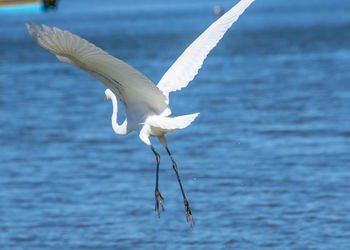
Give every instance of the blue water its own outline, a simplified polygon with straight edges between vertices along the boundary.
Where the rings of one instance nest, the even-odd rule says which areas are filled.
[[[202,112],[190,127],[167,135],[169,146],[177,163],[196,223],[192,231],[186,222],[183,202],[176,178],[165,150],[153,139],[155,147],[161,154],[160,191],[165,199],[165,209],[159,220],[154,210],[155,161],[152,151],[140,141],[136,133],[121,137],[114,134],[110,123],[111,103],[103,101],[105,87],[87,74],[61,62],[33,42],[23,24],[32,21],[67,29],[87,39],[134,66],[156,82],[179,55],[214,19],[212,12],[213,5],[222,5],[226,10],[233,5],[232,1],[195,0],[158,1],[86,1],[61,1],[57,11],[32,15],[0,15],[0,249],[326,249],[350,249],[350,14],[349,0],[275,1],[271,0],[257,1],[248,9],[209,56],[199,74],[186,89],[171,95],[171,107],[175,115]]]

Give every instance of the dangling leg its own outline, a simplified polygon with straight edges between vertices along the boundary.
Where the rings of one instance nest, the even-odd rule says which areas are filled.
[[[190,221],[191,228],[193,223],[194,225],[194,220],[192,215],[188,200],[187,199],[184,191],[182,185],[179,175],[178,171],[177,166],[167,146],[166,149],[171,159],[173,164],[173,168],[176,174],[181,190],[183,196],[186,213],[186,218],[189,223]]]
[[[161,206],[164,211],[164,208],[163,203],[164,199],[161,195],[158,188],[159,172],[160,155],[159,155],[151,144],[150,140],[149,139],[149,134],[145,132],[149,128],[145,127],[140,131],[139,137],[146,145],[150,146],[151,150],[152,150],[156,157],[157,164],[156,175],[155,197],[156,202],[155,203],[155,211],[159,212],[158,213],[158,217],[160,217],[159,204],[159,202]]]
[[[160,193],[158,189],[159,171],[160,155],[157,153],[152,145],[150,145],[151,148],[156,157],[157,162],[156,177],[155,195],[156,202],[155,205],[155,211],[159,212],[158,213],[158,217],[160,217],[159,204],[159,202],[161,206],[164,211],[163,200],[164,200]]]
[[[186,213],[186,218],[189,223],[190,221],[190,223],[191,229],[194,223],[195,225],[194,221],[189,204],[184,191],[182,185],[178,171],[176,163],[173,158],[167,146],[166,139],[165,141],[165,136],[160,136],[162,137],[158,137],[158,138],[161,143],[166,149],[171,159],[173,164],[173,168],[176,174],[181,190],[183,196]]]

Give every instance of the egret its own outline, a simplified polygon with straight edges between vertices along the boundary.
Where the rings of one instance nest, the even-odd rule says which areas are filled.
[[[149,146],[156,157],[155,211],[160,215],[160,206],[164,209],[163,203],[164,199],[160,193],[158,188],[160,156],[151,143],[149,137],[154,135],[165,148],[170,158],[180,187],[184,202],[186,218],[190,225],[194,224],[194,219],[179,176],[177,165],[167,145],[165,134],[176,130],[185,128],[193,122],[199,113],[171,117],[171,111],[169,107],[169,93],[185,88],[194,78],[197,74],[209,52],[213,49],[226,32],[245,10],[255,0],[242,0],[207,28],[180,56],[167,71],[156,85],[141,73],[121,60],[117,59],[88,41],[68,31],[63,31],[55,27],[51,29],[44,24],[40,27],[34,23],[25,25],[31,36],[40,46],[56,55],[61,62],[74,66],[88,73],[108,87],[105,92],[106,98],[111,100],[113,105],[112,126],[115,133],[119,135],[126,135],[133,131],[137,131],[142,142]],[[118,108],[117,99],[124,105],[126,118],[121,125],[117,124],[117,116]]]

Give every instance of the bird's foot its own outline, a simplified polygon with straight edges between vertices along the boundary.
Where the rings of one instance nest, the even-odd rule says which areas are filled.
[[[186,198],[184,201],[186,213],[186,218],[187,222],[189,222],[192,230],[194,224],[195,224],[194,218],[193,218],[189,204]]]
[[[163,204],[164,198],[163,198],[158,190],[156,190],[155,193],[155,197],[156,201],[155,206],[155,211],[159,212],[158,213],[158,217],[160,217],[159,204],[159,202],[161,206],[163,211],[164,211],[164,207]]]

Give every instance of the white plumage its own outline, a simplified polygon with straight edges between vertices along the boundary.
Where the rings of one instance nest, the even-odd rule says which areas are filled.
[[[176,164],[168,148],[164,135],[169,132],[187,127],[192,123],[199,113],[173,117],[168,117],[171,113],[169,106],[169,93],[185,87],[193,80],[208,54],[216,45],[225,33],[244,11],[254,0],[242,0],[215,22],[190,45],[167,71],[156,86],[144,75],[126,63],[110,55],[86,40],[68,31],[63,31],[57,28],[52,29],[45,25],[39,26],[33,23],[32,25],[26,24],[27,29],[32,37],[40,46],[56,55],[59,60],[70,65],[75,66],[91,75],[103,83],[108,88],[105,92],[107,99],[111,99],[113,104],[112,126],[115,132],[120,135],[125,135],[133,131],[137,131],[141,140],[150,147],[156,156],[157,162],[156,188],[155,192],[156,210],[159,216],[159,203],[163,208],[163,199],[158,189],[159,155],[150,143],[149,136],[156,136],[167,151],[172,161],[184,200],[187,219],[192,226],[194,222],[190,208],[181,183]],[[117,97],[125,107],[126,113],[126,119],[121,125],[117,124]]]
[[[121,60],[117,59],[88,41],[68,31],[63,31],[57,28],[50,29],[47,25],[42,25],[43,29],[33,23],[32,25],[26,24],[28,30],[35,41],[42,47],[55,54],[60,61],[77,67],[85,71],[94,77],[99,80],[115,93],[119,100],[127,107],[140,104],[146,104],[151,111],[161,114],[161,113],[168,114],[170,113],[164,94],[143,74]]]
[[[168,97],[169,93],[180,89],[186,87],[190,81],[192,81],[197,74],[209,52],[212,50],[232,25],[244,11],[254,0],[242,0],[227,12],[202,33],[182,54],[168,70],[163,76],[157,85],[158,88]]]

